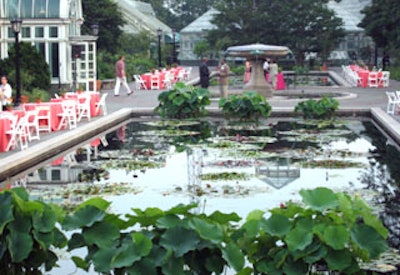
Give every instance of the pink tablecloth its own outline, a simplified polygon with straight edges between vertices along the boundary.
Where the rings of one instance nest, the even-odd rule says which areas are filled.
[[[28,103],[24,105],[25,110],[33,110],[37,108],[35,107],[42,106],[50,106],[51,127],[52,131],[57,131],[60,123],[61,117],[57,115],[63,113],[61,102],[43,102],[41,103]],[[42,125],[47,124],[47,121],[39,121],[39,124]]]

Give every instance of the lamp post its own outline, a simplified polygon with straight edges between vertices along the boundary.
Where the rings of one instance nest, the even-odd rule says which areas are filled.
[[[99,32],[99,24],[95,23],[91,25],[92,33],[94,36],[98,36]]]
[[[158,65],[160,69],[161,67],[161,41],[162,31],[159,27],[157,30],[158,40]]]
[[[172,29],[173,41],[173,50],[172,59],[173,63],[176,63],[176,38],[175,40],[176,36],[176,30],[174,29]]]
[[[10,21],[15,37],[15,63],[16,89],[16,93],[15,106],[17,106],[20,104],[21,100],[20,79],[20,74],[19,47],[19,34],[21,30],[22,21],[23,20],[19,18],[15,18]]]

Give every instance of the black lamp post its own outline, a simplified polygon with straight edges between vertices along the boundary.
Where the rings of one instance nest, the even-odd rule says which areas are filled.
[[[159,27],[157,30],[158,40],[158,64],[161,69],[161,41],[162,31]]]
[[[94,36],[98,36],[99,32],[99,24],[95,23],[91,25],[92,33]]]
[[[19,49],[19,34],[21,30],[22,21],[23,20],[19,18],[15,18],[10,21],[15,37],[15,66],[16,74],[15,72],[16,80],[16,93],[15,106],[19,105],[21,101],[21,97],[20,78],[20,67],[19,54],[20,56]]]
[[[173,59],[173,63],[176,63],[176,38],[175,40],[176,36],[176,30],[174,29],[172,29],[173,41],[173,53],[172,57]]]

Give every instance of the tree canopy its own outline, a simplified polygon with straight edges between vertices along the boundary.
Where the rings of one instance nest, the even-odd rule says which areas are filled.
[[[361,27],[365,29],[366,34],[372,37],[376,45],[385,49],[386,50],[400,48],[400,13],[398,12],[400,9],[400,2],[397,0],[372,0],[372,4],[362,10],[364,17],[359,25]]]
[[[305,53],[312,52],[319,52],[324,60],[332,49],[333,50],[345,35],[342,20],[336,16],[334,12],[327,7],[328,0],[283,0],[279,1],[271,0],[227,0],[218,2],[216,7],[220,12],[212,22],[218,27],[209,33],[208,39],[211,45],[217,48],[223,48],[227,46],[249,44],[258,42],[273,45],[281,45],[288,46],[294,53],[298,63],[303,64]],[[223,46],[220,41],[225,41]]]
[[[98,37],[97,46],[99,50],[106,50],[114,54],[117,51],[116,44],[122,33],[121,27],[125,24],[122,14],[117,4],[111,0],[83,0],[82,4],[85,21],[84,25],[82,27],[82,34],[91,34],[92,32],[91,27],[94,23],[99,25],[99,33]]]
[[[178,0],[143,0],[143,2],[147,2],[151,4],[156,14],[159,19],[178,31],[183,28],[189,24],[204,13],[214,5],[218,0],[184,0],[186,1]],[[165,6],[168,5],[168,7]]]
[[[36,49],[28,43],[20,42],[20,59],[21,81],[21,90],[28,92],[31,92],[34,88],[38,88],[44,90],[50,90],[50,71],[49,66],[46,62],[44,58]],[[8,57],[0,61],[0,74],[8,76],[12,86],[15,86],[15,62],[14,64],[15,56],[15,47],[10,48],[8,53]]]

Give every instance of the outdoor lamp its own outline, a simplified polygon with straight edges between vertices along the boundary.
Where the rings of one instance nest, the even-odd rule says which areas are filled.
[[[173,63],[176,63],[176,38],[175,40],[176,36],[176,30],[174,29],[172,29],[173,41]]]
[[[157,29],[158,41],[158,64],[161,69],[161,40],[162,32],[161,28],[159,28]]]
[[[99,32],[99,24],[95,23],[91,25],[92,33],[94,36],[98,36]]]
[[[20,78],[20,74],[19,47],[19,34],[21,30],[22,20],[21,18],[14,18],[9,22],[11,22],[11,26],[15,36],[15,73],[16,79],[15,77],[16,85],[16,99],[14,105],[17,106],[20,104],[21,99]]]

